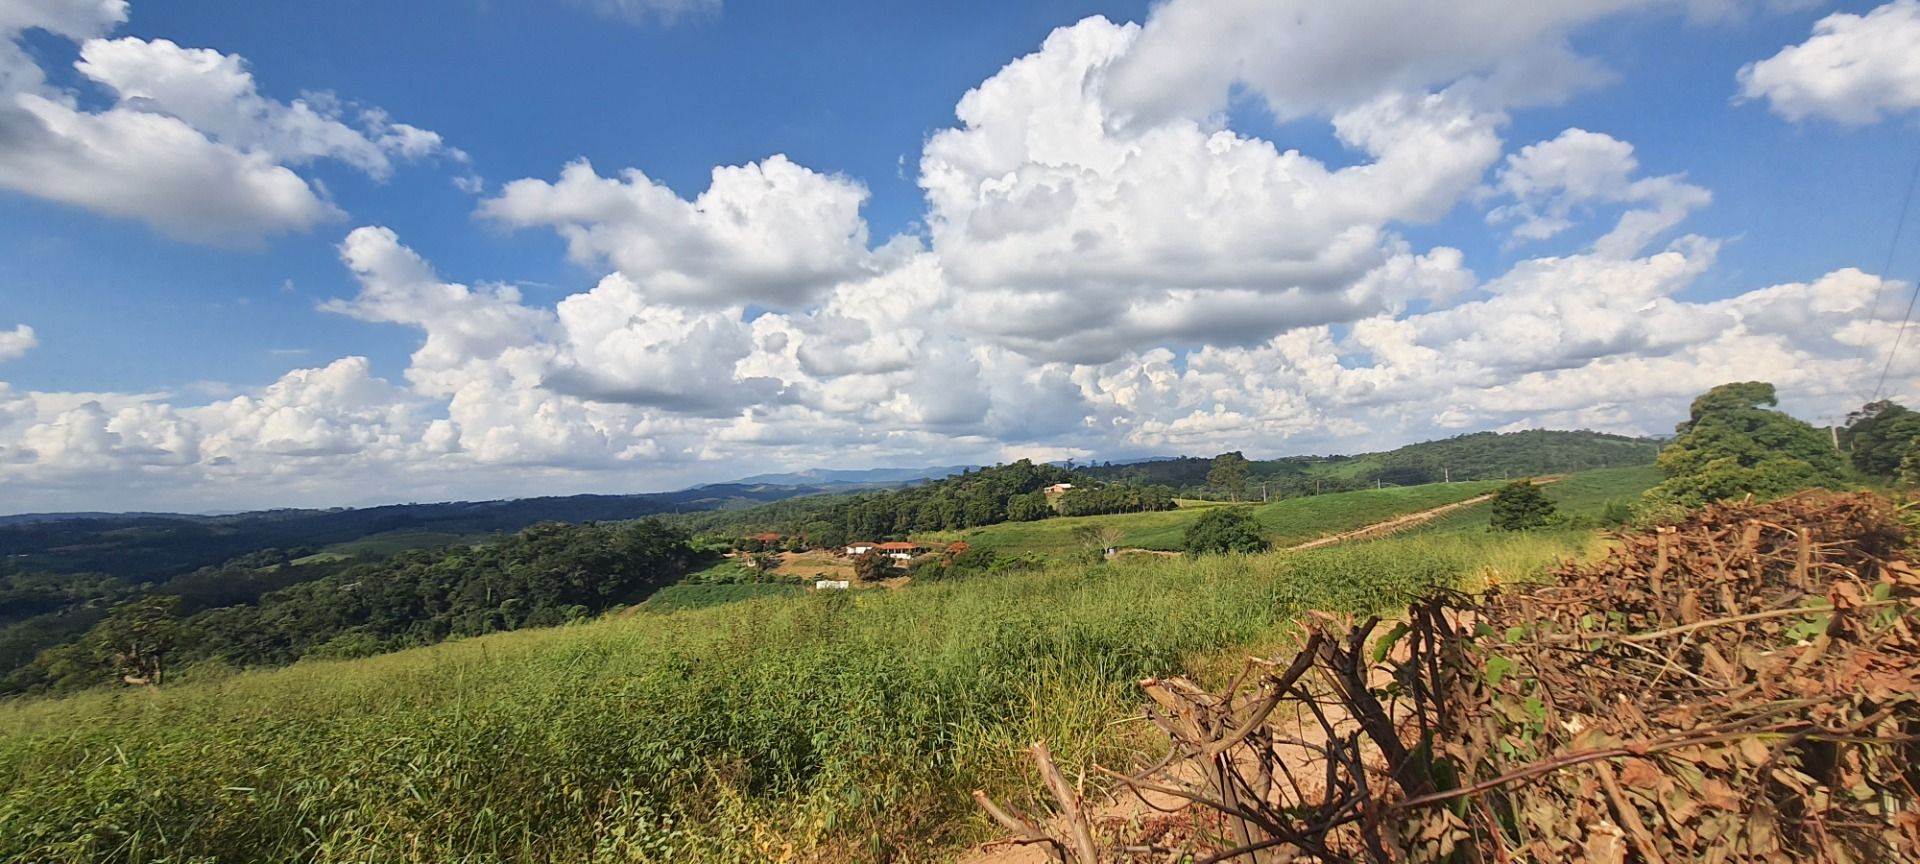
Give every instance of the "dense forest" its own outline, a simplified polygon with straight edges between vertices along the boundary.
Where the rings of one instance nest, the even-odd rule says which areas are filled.
[[[677,492],[624,495],[583,495],[472,502],[392,505],[357,509],[261,511],[223,516],[193,516],[174,514],[130,514],[118,516],[91,514],[15,516],[0,522],[0,559],[21,570],[69,573],[105,572],[136,582],[163,579],[262,550],[315,549],[400,532],[430,532],[442,544],[457,536],[483,536],[546,522],[620,521],[654,515],[748,506],[797,496],[853,491],[866,486],[838,482],[805,485],[715,484]]]
[[[813,547],[837,547],[856,540],[879,540],[904,537],[912,533],[962,529],[1007,522],[1034,521],[1060,515],[1089,515],[1171,509],[1176,505],[1171,487],[1098,482],[1061,466],[1037,464],[1025,459],[1009,464],[989,467],[902,489],[845,496],[819,496],[792,499],[758,507],[688,515],[672,520],[699,533],[736,537],[771,530]],[[1063,495],[1050,496],[1046,489],[1056,484],[1073,484]]]
[[[651,519],[619,524],[542,524],[478,545],[407,551],[379,561],[332,561],[298,565],[260,553],[161,584],[136,589],[114,578],[11,574],[0,581],[0,596],[10,617],[0,637],[0,694],[71,689],[118,680],[156,681],[179,664],[211,660],[238,666],[284,664],[306,657],[352,657],[527,626],[549,626],[592,616],[679,579],[697,558],[684,532]]]

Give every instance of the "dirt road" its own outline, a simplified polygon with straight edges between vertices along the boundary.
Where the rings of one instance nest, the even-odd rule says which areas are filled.
[[[1349,541],[1390,535],[1425,523],[1445,515],[1490,501],[1495,497],[1495,493],[1489,493],[1457,502],[1407,514],[1349,531],[1323,537],[1288,547],[1288,551],[1305,550]],[[1533,481],[1535,485],[1545,485],[1564,479],[1559,476],[1537,478]]]

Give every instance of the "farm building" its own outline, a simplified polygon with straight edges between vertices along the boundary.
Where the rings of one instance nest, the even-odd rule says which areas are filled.
[[[876,544],[874,550],[897,560],[904,561],[912,558],[927,551],[927,546],[912,542],[893,541]]]
[[[1062,494],[1074,488],[1074,484],[1062,482],[1051,485],[1045,488],[1046,493],[1050,495],[1055,495]]]
[[[866,554],[874,550],[879,544],[872,541],[855,541],[845,546],[845,554],[849,556],[857,556]]]

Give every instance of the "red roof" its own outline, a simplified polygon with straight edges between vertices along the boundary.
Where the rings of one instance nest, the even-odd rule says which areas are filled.
[[[875,548],[884,550],[895,551],[907,551],[926,548],[918,543],[906,542],[892,541],[877,544]]]
[[[756,541],[768,542],[783,539],[783,535],[771,532],[765,532],[750,536],[748,539]]]

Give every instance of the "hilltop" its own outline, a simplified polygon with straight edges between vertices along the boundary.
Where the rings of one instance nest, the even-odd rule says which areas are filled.
[[[1500,479],[1574,472],[1588,469],[1653,464],[1662,441],[1588,431],[1536,430],[1509,432],[1482,432],[1407,445],[1390,451],[1349,455],[1297,456],[1268,460],[1249,460],[1247,479],[1257,494],[1263,483],[1268,498],[1383,485],[1413,485],[1447,481]],[[1214,464],[1211,458],[1179,457],[1117,464],[1092,464],[1075,469],[1083,475],[1103,480],[1171,486],[1185,495],[1211,495],[1209,476]]]

